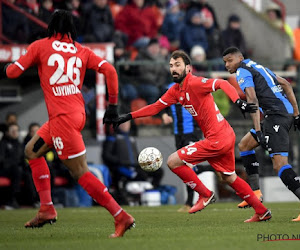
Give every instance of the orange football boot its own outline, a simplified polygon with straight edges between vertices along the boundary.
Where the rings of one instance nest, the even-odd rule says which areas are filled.
[[[209,197],[203,197],[199,196],[199,198],[195,205],[189,210],[189,212],[190,214],[195,213],[202,210],[207,206],[212,203],[216,201],[215,195],[214,192],[211,192],[211,196]]]
[[[111,238],[115,238],[122,237],[126,231],[133,227],[135,227],[135,219],[129,214],[128,214],[124,211],[122,211],[120,215],[119,214],[115,220],[115,233],[112,234],[108,237]]]
[[[36,216],[31,220],[25,223],[25,228],[29,228],[42,227],[47,223],[52,224],[56,222],[57,218],[57,213],[53,205],[42,205]]]
[[[254,222],[268,221],[269,220],[272,218],[271,211],[268,209],[264,214],[260,215],[256,213],[249,219],[248,219],[244,221],[245,223]]]
[[[257,198],[262,202],[263,202],[263,196],[260,190],[256,190],[254,191],[253,191]],[[246,201],[242,201],[242,202],[238,204],[238,208],[249,208],[251,207]]]

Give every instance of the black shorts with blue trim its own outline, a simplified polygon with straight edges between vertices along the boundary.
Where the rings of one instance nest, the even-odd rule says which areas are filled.
[[[265,135],[268,146],[268,151],[271,158],[275,154],[280,154],[284,156],[288,156],[289,148],[289,131],[293,123],[293,115],[277,114],[267,114],[261,124],[262,130],[264,135]],[[250,132],[256,141],[257,141],[256,131],[253,129],[251,129]]]

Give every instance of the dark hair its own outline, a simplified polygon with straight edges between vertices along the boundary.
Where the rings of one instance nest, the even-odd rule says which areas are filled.
[[[77,34],[76,29],[73,20],[73,18],[70,12],[65,10],[56,10],[51,16],[47,31],[48,35],[49,38],[58,33],[60,33],[62,36],[67,35],[70,39],[70,35],[74,42],[75,38],[76,40]]]
[[[6,115],[5,121],[6,119],[6,122],[9,118],[9,117],[13,116],[17,117],[17,114],[14,112],[8,112]]]
[[[236,47],[230,47],[228,48],[224,51],[222,55],[223,57],[229,54],[241,53],[241,51]]]
[[[30,130],[35,126],[41,127],[40,126],[40,124],[36,122],[34,122],[30,123],[30,125],[28,127],[28,131],[32,131]]]
[[[175,59],[182,58],[186,66],[187,65],[191,65],[191,60],[189,56],[182,50],[176,50],[171,54],[171,58]]]
[[[19,123],[11,123],[7,125],[7,131],[8,131],[10,127],[14,126],[18,126],[16,127],[20,128],[18,124]]]

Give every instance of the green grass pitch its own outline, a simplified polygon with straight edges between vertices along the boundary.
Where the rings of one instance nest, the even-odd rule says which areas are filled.
[[[180,249],[254,249],[300,249],[300,240],[263,242],[259,237],[263,235],[275,240],[274,235],[283,234],[285,238],[294,236],[300,238],[300,222],[291,222],[292,218],[298,216],[300,209],[299,203],[266,203],[267,207],[272,210],[273,217],[269,222],[251,223],[243,223],[244,220],[250,218],[254,213],[252,209],[240,209],[236,208],[237,203],[216,203],[208,206],[204,211],[191,215],[176,212],[180,206],[142,207],[123,207],[136,218],[136,227],[128,231],[123,238],[109,239],[108,235],[114,232],[113,219],[106,210],[100,207],[86,208],[72,208],[58,209],[58,221],[53,225],[46,225],[42,228],[32,229],[25,229],[23,225],[29,219],[34,216],[37,210],[25,209],[8,211],[0,210],[0,249],[81,249],[85,250],[92,249],[126,250],[139,249],[169,249],[173,250]]]

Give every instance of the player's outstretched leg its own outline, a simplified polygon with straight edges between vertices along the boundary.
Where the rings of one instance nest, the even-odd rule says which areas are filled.
[[[25,227],[28,228],[41,227],[47,223],[52,224],[56,222],[57,218],[57,213],[53,205],[51,195],[50,172],[44,157],[40,157],[35,159],[29,160],[29,163],[32,173],[33,180],[37,191],[39,195],[41,207],[36,216],[31,220],[25,223]]]
[[[246,201],[249,205],[253,207],[255,211],[255,213],[253,217],[249,219],[244,221],[245,222],[255,222],[266,221],[270,219],[271,219],[272,215],[271,216],[271,211],[266,208],[260,201],[256,196],[248,184],[243,180],[237,176],[235,174],[236,178],[232,183],[228,183],[236,192],[238,196],[239,196]]]
[[[291,165],[287,164],[277,169],[274,167],[274,169],[278,171],[278,175],[289,190],[293,192],[297,197],[299,200],[300,198],[300,177],[296,175],[295,171],[293,170]],[[276,165],[276,161],[278,161],[280,160],[280,156],[279,155],[275,155],[274,158],[276,158],[275,162],[272,158],[273,162],[273,165]],[[300,221],[300,213],[299,216],[296,218],[291,221]]]
[[[199,193],[199,198],[195,205],[189,210],[189,213],[195,213],[202,210],[208,205],[214,202],[215,200],[215,196],[213,192],[206,188],[206,187],[199,179],[195,172],[189,167],[185,165],[174,168],[172,169],[171,169],[178,177],[182,179],[184,183],[190,187],[190,188]]]
[[[135,227],[135,221],[133,217],[129,214],[125,212],[113,198],[109,193],[107,187],[102,183],[90,172],[86,172],[79,178],[78,183],[87,191],[89,195],[101,205],[107,209],[115,219],[115,232],[108,237],[113,238],[122,237],[126,231],[132,227]]]
[[[242,140],[239,144],[240,154],[242,161],[248,176],[249,184],[254,193],[258,199],[262,202],[263,200],[263,196],[260,189],[259,184],[259,174],[258,170],[259,166],[259,163],[256,158],[255,151],[253,150],[242,150],[245,149],[243,138]],[[240,208],[247,208],[252,207],[245,201],[243,201],[237,205]],[[251,137],[250,132],[248,137],[253,138]],[[246,143],[247,147],[249,143]],[[252,145],[251,148],[253,148]]]

